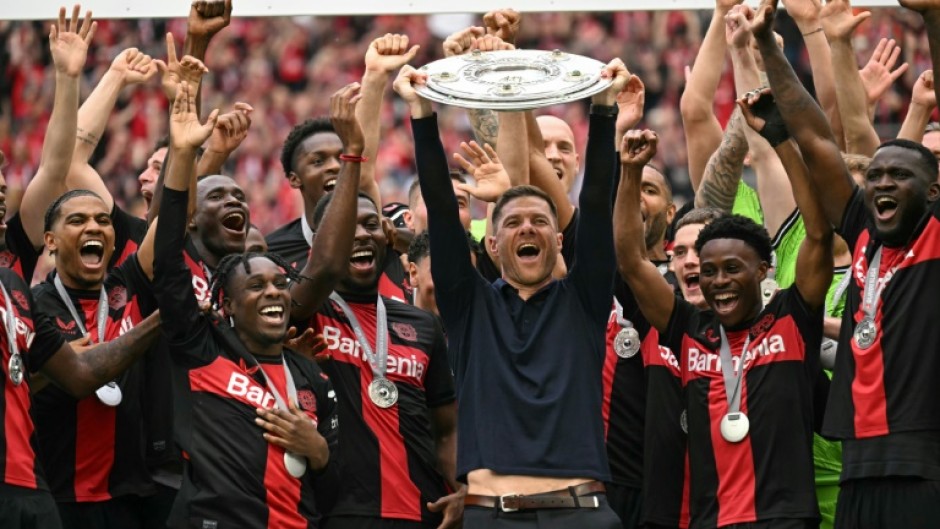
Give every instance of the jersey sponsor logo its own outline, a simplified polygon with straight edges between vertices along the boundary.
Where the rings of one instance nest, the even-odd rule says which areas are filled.
[[[192,285],[197,301],[202,302],[208,299],[210,294],[209,284],[205,279],[196,275],[192,275]]]
[[[778,334],[772,334],[763,338],[760,342],[752,346],[740,357],[732,357],[733,368],[737,372],[740,368],[741,357],[744,359],[744,369],[746,370],[754,359],[787,352],[784,338]],[[687,371],[693,372],[721,373],[721,361],[719,355],[709,351],[702,351],[696,347],[689,347],[687,358]]]
[[[15,314],[14,317],[16,334],[23,336],[25,338],[26,348],[30,347],[35,337],[35,333],[25,321]],[[7,313],[5,305],[0,304],[0,321],[4,322],[4,326],[7,319]]]
[[[342,335],[341,329],[331,326],[323,326],[323,334],[328,349],[357,359],[364,363],[368,363],[368,359],[364,357],[361,346],[358,341]],[[425,363],[413,354],[409,357],[399,357],[394,355],[390,353],[387,360],[387,375],[397,375],[404,378],[411,378],[420,383],[427,368]]]
[[[134,328],[135,325],[132,316],[128,315],[121,320],[121,325],[119,335],[122,336],[127,332]]]
[[[230,376],[226,391],[231,395],[241,400],[246,400],[250,403],[258,407],[266,409],[274,408],[275,400],[272,394],[260,386],[251,378],[241,373],[232,372]]]
[[[659,354],[663,361],[668,365],[673,367],[678,370],[679,367],[679,363],[675,355],[670,348],[665,346],[659,345],[658,348]]]
[[[61,331],[66,332],[71,332],[76,330],[76,323],[74,320],[67,323],[58,317],[55,317],[57,325]]]
[[[127,303],[127,292],[125,287],[121,286],[114,286],[108,293],[108,300],[109,306],[112,311],[116,311],[122,309]]]
[[[402,340],[413,342],[417,341],[417,333],[415,328],[409,324],[401,322],[392,322],[391,327]]]

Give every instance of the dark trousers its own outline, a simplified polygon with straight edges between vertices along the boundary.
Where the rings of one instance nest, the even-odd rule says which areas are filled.
[[[613,483],[605,483],[607,499],[611,508],[617,515],[621,521],[623,529],[637,529],[641,527],[642,505],[642,489]]]
[[[835,529],[934,529],[940,527],[940,482],[915,478],[894,477],[890,478],[850,480],[842,483],[836,508]]]
[[[101,502],[58,503],[63,529],[143,529],[160,526],[145,525],[147,498],[136,496],[124,496]],[[163,524],[165,528],[165,519]]]
[[[7,529],[61,529],[62,525],[56,505],[50,493],[4,485],[0,490],[0,528]]]
[[[589,528],[594,529],[622,529],[620,520],[611,508],[605,494],[596,495],[600,501],[600,507],[594,508],[547,509],[506,513],[494,509],[472,506],[465,507],[463,529],[520,529],[524,528],[541,529]]]
[[[819,520],[813,519],[774,519],[762,521],[729,525],[721,527],[723,529],[817,529],[819,526]]]
[[[408,520],[392,519],[386,519],[373,517],[355,516],[338,516],[325,519],[322,528],[325,529],[431,529],[436,528],[438,524],[428,524]]]

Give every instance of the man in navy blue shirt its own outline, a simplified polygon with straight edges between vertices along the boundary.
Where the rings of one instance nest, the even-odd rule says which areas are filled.
[[[425,75],[405,66],[395,83],[395,89],[411,107],[419,181],[427,205],[433,276],[439,310],[447,332],[458,388],[458,479],[468,482],[464,527],[538,526],[621,527],[618,518],[608,506],[602,481],[609,479],[601,407],[606,324],[609,315],[614,266],[610,199],[616,159],[613,141],[616,115],[615,97],[630,76],[619,58],[606,67],[602,75],[614,82],[608,90],[593,97],[584,183],[580,197],[582,216],[578,226],[577,258],[566,279],[553,280],[552,273],[562,242],[554,205],[545,193],[527,185],[508,190],[496,204],[493,214],[494,233],[486,242],[502,264],[502,277],[490,285],[471,265],[434,113],[429,103],[416,95],[413,85],[425,82]],[[471,165],[492,167],[499,162],[493,149],[465,145]]]

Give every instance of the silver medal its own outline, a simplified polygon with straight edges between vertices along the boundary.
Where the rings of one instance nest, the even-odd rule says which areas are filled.
[[[110,407],[116,407],[122,402],[122,392],[119,386],[113,381],[111,381],[97,389],[95,393],[99,400],[104,404]]]
[[[627,327],[621,329],[617,334],[614,340],[614,349],[617,355],[621,358],[630,358],[636,355],[640,348],[640,339],[638,331],[632,327]]]
[[[386,378],[376,378],[370,384],[368,389],[370,398],[375,405],[381,408],[389,408],[395,405],[398,399],[398,390],[394,383]]]
[[[867,317],[858,323],[853,334],[853,338],[857,346],[862,349],[866,349],[873,345],[878,333],[878,329],[874,321],[870,318]]]
[[[764,307],[768,304],[773,297],[773,296],[779,288],[779,286],[775,279],[770,277],[766,277],[760,284],[761,294]]]
[[[688,434],[688,426],[687,411],[683,410],[679,418],[679,423],[682,430],[685,434]]]
[[[748,435],[749,427],[749,420],[743,412],[727,413],[722,419],[720,425],[720,432],[723,438],[730,443],[737,443],[741,441]]]
[[[307,469],[307,461],[305,457],[291,452],[285,452],[284,457],[284,464],[288,474],[295,478],[300,479],[305,473]]]
[[[837,341],[828,338],[824,338],[822,342],[820,353],[820,363],[823,368],[832,371],[835,366],[837,347]]]
[[[17,386],[21,384],[24,378],[25,370],[22,358],[18,353],[12,354],[8,363],[9,377],[14,386]]]

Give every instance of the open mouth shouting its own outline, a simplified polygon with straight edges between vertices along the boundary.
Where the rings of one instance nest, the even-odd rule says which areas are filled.
[[[891,221],[897,212],[899,205],[897,199],[891,196],[883,195],[879,195],[874,198],[873,202],[875,209],[875,215],[878,221],[885,223]]]
[[[735,308],[740,297],[736,294],[728,292],[724,292],[713,295],[715,312],[722,313],[729,313]]]
[[[350,263],[353,268],[358,271],[371,271],[375,265],[375,251],[370,248],[361,248],[363,249],[354,250],[350,258]]]
[[[104,244],[101,240],[91,239],[85,241],[80,247],[79,252],[82,263],[87,267],[98,268],[102,263],[105,249]]]
[[[226,230],[240,234],[244,234],[247,222],[247,217],[244,211],[240,209],[234,209],[224,215],[221,221],[222,225]]]
[[[279,326],[285,324],[286,315],[285,306],[282,304],[277,304],[273,305],[270,305],[263,307],[258,311],[262,321],[270,325]]]
[[[324,182],[323,189],[325,193],[330,193],[335,189],[337,181],[337,177],[331,177]]]
[[[684,281],[687,291],[695,291],[699,290],[699,277],[700,277],[698,273],[689,273],[684,277]]]
[[[532,243],[523,243],[517,247],[516,252],[517,258],[518,256],[522,262],[531,262],[536,260],[539,256],[541,252],[539,247]]]

